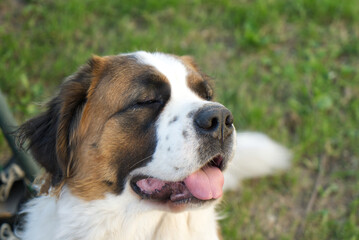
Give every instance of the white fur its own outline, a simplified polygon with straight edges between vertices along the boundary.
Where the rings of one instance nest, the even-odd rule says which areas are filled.
[[[237,143],[235,156],[224,173],[225,180],[224,189],[227,190],[233,190],[237,188],[241,180],[248,178],[258,177],[272,174],[278,171],[285,170],[290,167],[290,160],[292,156],[290,151],[267,136],[261,133],[253,132],[244,132],[242,133],[237,133]]]
[[[23,212],[27,213],[25,231],[19,233],[23,240],[72,240],[162,239],[168,240],[175,239],[197,239],[213,240],[218,239],[215,204],[209,205],[204,208],[194,209],[175,213],[147,200],[142,200],[135,194],[128,183],[121,195],[107,194],[104,199],[89,201],[85,201],[73,195],[68,188],[64,187],[58,199],[50,194],[36,198],[30,201]],[[195,110],[206,104],[216,104],[201,99],[187,87],[186,82],[187,71],[185,66],[177,59],[168,55],[158,53],[152,54],[144,52],[136,52],[135,56],[141,63],[151,65],[167,77],[171,85],[171,97],[157,122],[157,130],[158,140],[156,149],[151,162],[144,167],[135,170],[129,175],[144,174],[170,181],[179,181],[200,168],[196,149],[199,143],[193,128],[193,119],[187,117],[190,112]],[[237,152],[232,163],[228,167],[228,171],[225,175],[225,187],[232,190],[241,179],[273,173],[275,170],[286,169],[289,165],[290,152],[261,133],[242,133],[237,135]],[[168,123],[176,116],[177,120],[173,124]],[[185,129],[189,136],[185,139],[183,134]],[[231,137],[235,139],[235,132]],[[166,150],[171,147],[171,151]]]
[[[28,214],[26,221],[28,222],[26,231],[20,235],[21,239],[26,240],[69,240],[73,239],[80,240],[100,240],[123,239],[139,240],[156,239],[203,239],[205,240],[218,239],[217,232],[216,214],[213,206],[209,208],[175,213],[154,210],[148,205],[143,205],[142,201],[131,194],[128,185],[122,195],[118,196],[108,194],[104,199],[87,202],[79,199],[71,194],[69,190],[65,187],[58,201],[55,197],[49,196],[44,196],[34,199],[28,203],[26,211]]]

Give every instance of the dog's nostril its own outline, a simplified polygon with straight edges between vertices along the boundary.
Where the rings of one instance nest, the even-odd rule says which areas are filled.
[[[211,124],[209,128],[210,129],[214,129],[218,127],[219,122],[218,118],[214,117],[211,122]]]
[[[202,114],[198,118],[197,117],[195,121],[198,127],[204,130],[210,130],[208,131],[218,128],[219,122],[219,120],[217,116],[215,116],[208,114]]]
[[[225,123],[227,127],[231,127],[233,123],[233,118],[232,114],[229,114],[226,118]]]

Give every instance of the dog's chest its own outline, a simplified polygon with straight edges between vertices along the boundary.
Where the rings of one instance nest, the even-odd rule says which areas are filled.
[[[57,201],[54,197],[46,196],[35,199],[30,202],[27,219],[28,225],[26,230],[23,234],[22,239],[29,239],[48,240],[50,235],[54,237],[50,239],[87,240],[99,240],[104,239],[108,240],[123,239],[164,239],[168,240],[183,239],[218,239],[216,218],[214,207],[199,210],[176,213],[171,213],[138,208],[138,204],[128,202],[126,197],[120,198],[108,198],[92,202],[83,202],[76,198],[65,193]]]

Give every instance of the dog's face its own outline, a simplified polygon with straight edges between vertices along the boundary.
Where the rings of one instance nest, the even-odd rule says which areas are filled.
[[[218,103],[212,102],[213,90],[206,75],[201,73],[191,58],[157,53],[136,52],[136,53],[104,57],[94,57],[76,73],[68,78],[61,88],[60,93],[48,104],[48,111],[24,124],[20,129],[22,137],[30,140],[30,148],[35,158],[52,176],[51,185],[55,188],[66,184],[73,194],[86,200],[102,199],[106,193],[121,195],[127,193],[138,199],[144,199],[143,204],[154,204],[158,206],[168,206],[172,209],[195,207],[219,198],[222,194],[223,178],[222,172],[233,155],[235,138],[232,115],[229,110]]]

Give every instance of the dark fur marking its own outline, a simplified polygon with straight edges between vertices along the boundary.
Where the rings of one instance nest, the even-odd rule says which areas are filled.
[[[47,105],[47,111],[23,124],[18,130],[18,137],[21,146],[27,140],[29,140],[29,148],[34,157],[48,172],[52,174],[52,180],[51,185],[56,186],[67,174],[67,170],[71,170],[71,157],[73,157],[70,153],[77,143],[73,136],[73,132],[76,128],[78,124],[79,116],[86,101],[87,91],[91,82],[91,66],[85,65],[76,73],[70,76],[61,86],[59,95],[52,99]]]
[[[183,137],[186,138],[188,137],[188,133],[185,129],[182,133]]]
[[[190,88],[200,97],[206,100],[211,101],[213,98],[213,88],[212,86],[210,77],[204,74],[199,71],[200,72],[190,72],[188,76],[187,77],[187,83],[189,87]]]
[[[195,113],[195,111],[192,111],[188,113],[187,116],[189,118],[193,118],[193,117]]]
[[[169,121],[168,125],[170,125],[178,120],[178,116],[174,116],[172,119],[172,120]]]
[[[104,181],[103,181],[107,186],[111,187],[114,183],[112,181],[106,180]]]

